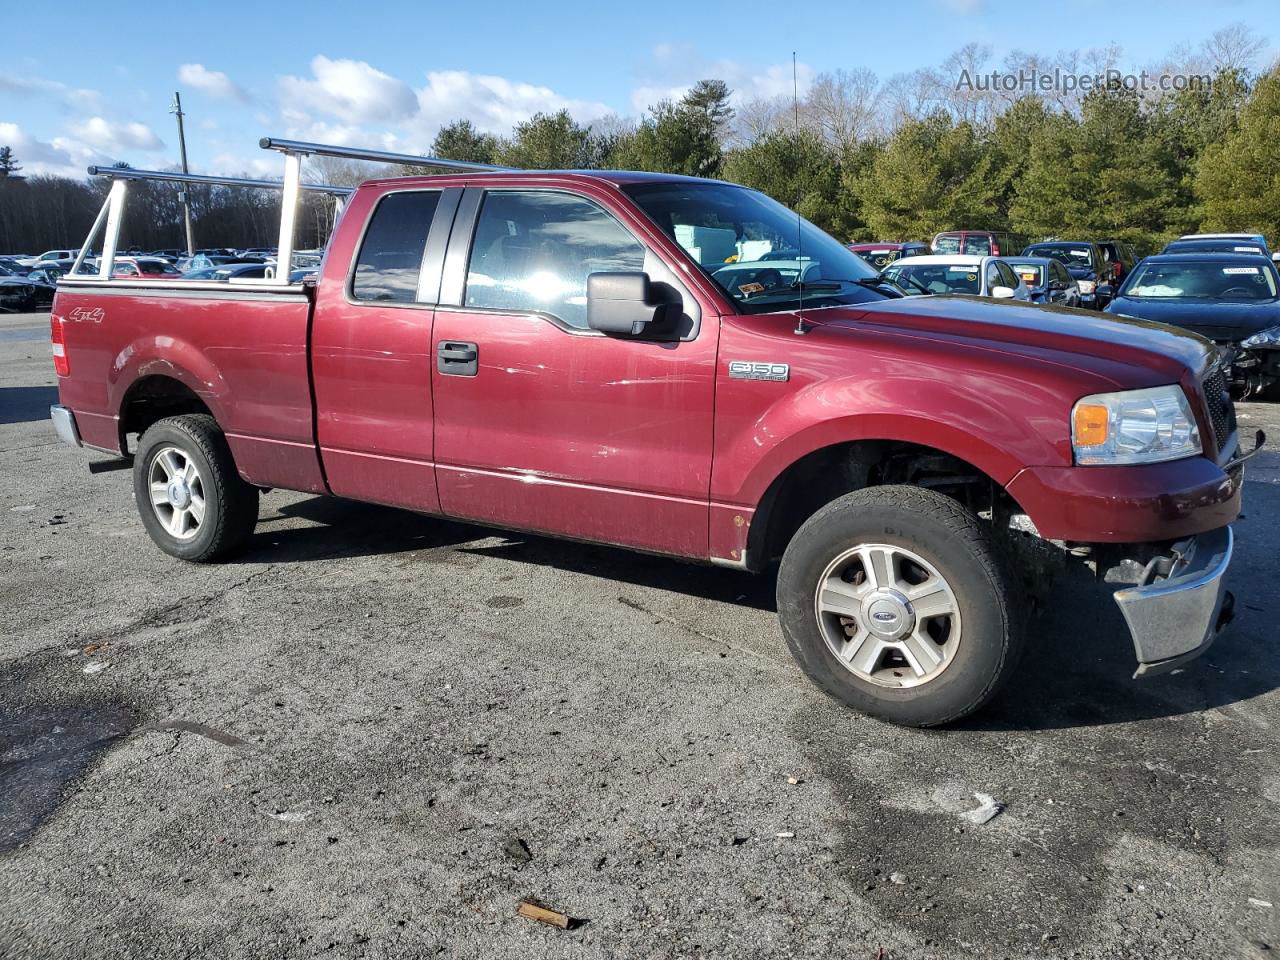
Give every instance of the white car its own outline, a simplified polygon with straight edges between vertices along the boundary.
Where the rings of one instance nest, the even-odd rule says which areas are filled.
[[[956,255],[932,255],[903,258],[887,266],[881,275],[892,281],[909,294],[964,294],[999,299],[1032,300],[1031,291],[1006,260],[1000,256]]]
[[[1269,250],[1264,235],[1257,233],[1200,233],[1180,236],[1179,240],[1236,240],[1246,243],[1257,244],[1265,251]],[[1268,254],[1274,262],[1280,263],[1280,252]]]

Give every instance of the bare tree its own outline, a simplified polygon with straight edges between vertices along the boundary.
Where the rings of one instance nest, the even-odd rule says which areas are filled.
[[[766,137],[782,127],[791,123],[793,107],[792,98],[781,96],[773,98],[758,98],[740,104],[736,109],[736,114],[727,138],[730,146],[748,146]]]
[[[868,69],[860,68],[851,71],[841,70],[821,73],[814,80],[801,107],[802,119],[829,143],[843,151],[879,133],[878,101],[880,86],[876,73]]]
[[[1246,24],[1238,22],[1216,32],[1203,43],[1202,50],[1211,72],[1229,71],[1242,72],[1252,69],[1266,45],[1265,40],[1254,33]]]

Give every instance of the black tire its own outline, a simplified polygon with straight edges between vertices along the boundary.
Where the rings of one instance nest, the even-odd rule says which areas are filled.
[[[779,572],[777,594],[779,617],[790,652],[806,675],[831,696],[850,707],[896,724],[911,726],[937,726],[960,718],[986,705],[1015,669],[1023,643],[1021,610],[1004,559],[987,526],[957,501],[928,489],[897,485],[870,488],[847,494],[826,505],[804,523],[786,548]],[[962,628],[949,661],[924,683],[905,688],[882,685],[847,668],[828,645],[814,605],[819,582],[830,565],[846,551],[862,544],[882,544],[905,548],[929,563],[952,590]]]
[[[203,414],[190,414],[162,419],[147,429],[140,439],[134,460],[134,495],[143,524],[153,541],[167,554],[192,562],[210,562],[224,557],[243,544],[253,532],[258,516],[258,490],[240,477],[225,438],[213,417]],[[203,509],[202,518],[186,538],[177,536],[167,528],[160,514],[167,509],[172,518],[173,506],[153,507],[151,489],[153,470],[164,470],[157,463],[160,455],[175,449],[195,466]]]

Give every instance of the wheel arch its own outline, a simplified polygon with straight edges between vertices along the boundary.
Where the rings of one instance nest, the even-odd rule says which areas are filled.
[[[184,414],[206,414],[218,421],[217,415],[189,383],[168,371],[163,373],[153,372],[140,376],[132,382],[122,396],[119,406],[118,426],[121,450],[127,450],[128,434],[141,435],[154,423],[164,418]]]
[[[746,552],[751,568],[761,569],[780,556],[788,541],[807,519],[831,501],[854,490],[903,482],[937,490],[976,508],[980,506],[1016,514],[1024,512],[991,469],[945,448],[896,437],[869,437],[830,443],[809,451],[788,463],[770,482],[756,505],[747,535]]]

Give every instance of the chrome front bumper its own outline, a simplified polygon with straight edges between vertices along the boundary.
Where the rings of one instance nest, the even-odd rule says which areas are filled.
[[[1232,606],[1230,594],[1225,590],[1225,576],[1232,557],[1234,537],[1229,526],[1175,544],[1170,554],[1156,557],[1147,564],[1137,585],[1116,591],[1114,597],[1129,626],[1139,665],[1134,677],[1152,676],[1169,671],[1204,652],[1231,618]]]
[[[63,442],[76,447],[83,446],[73,412],[70,408],[60,405],[53,405],[50,410],[50,416],[56,434]]]

